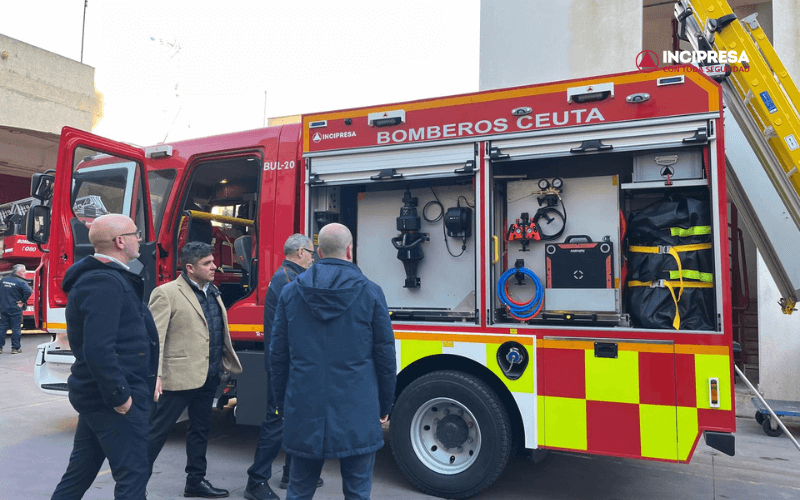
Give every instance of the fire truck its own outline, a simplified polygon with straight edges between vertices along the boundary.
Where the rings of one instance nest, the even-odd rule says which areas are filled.
[[[492,485],[515,452],[553,450],[687,463],[702,436],[710,446],[733,455],[735,429],[722,94],[720,86],[706,75],[687,69],[680,73],[664,70],[620,74],[302,116],[303,122],[140,149],[69,128],[63,130],[55,175],[35,175],[31,193],[42,202],[31,210],[28,239],[47,244],[41,300],[46,326],[57,338],[41,346],[36,361],[37,384],[45,391],[63,393],[72,357],[65,333],[63,276],[70,264],[92,253],[87,226],[104,212],[129,214],[143,231],[141,255],[132,268],[152,288],[178,277],[178,248],[190,239],[213,243],[219,270],[217,278],[245,372],[228,386],[235,386],[237,422],[259,424],[264,415],[263,303],[271,273],[281,264],[284,239],[297,231],[314,237],[325,224],[338,221],[353,231],[355,264],[384,290],[395,330],[398,378],[397,398],[390,425],[391,446],[399,467],[412,484],[432,495],[466,498]]]
[[[36,270],[41,262],[42,251],[38,245],[27,240],[25,236],[25,226],[27,213],[34,199],[32,197],[7,203],[0,205],[0,256],[0,278],[12,273],[12,269],[15,264],[24,264],[27,270],[24,278],[33,291],[23,312],[23,321],[26,326],[31,327],[38,325],[37,294]]]

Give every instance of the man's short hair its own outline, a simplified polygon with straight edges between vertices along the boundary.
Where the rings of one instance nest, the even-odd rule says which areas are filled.
[[[199,260],[212,254],[214,250],[213,246],[207,243],[197,241],[193,241],[186,244],[180,251],[180,261],[184,266],[188,264],[196,265]]]
[[[284,245],[284,255],[287,256],[291,255],[295,253],[301,248],[306,248],[309,246],[313,247],[311,239],[303,234],[296,233],[288,237]]]
[[[21,271],[27,271],[27,270],[24,264],[14,264],[12,268],[12,272],[16,274],[20,272]]]

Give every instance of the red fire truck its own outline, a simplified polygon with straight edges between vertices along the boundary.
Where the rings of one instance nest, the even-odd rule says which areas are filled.
[[[35,371],[41,389],[63,393],[71,356],[65,333],[63,277],[69,265],[92,252],[87,227],[101,213],[129,214],[144,232],[140,259],[133,264],[151,289],[179,275],[178,248],[190,238],[214,243],[220,288],[245,372],[235,380],[237,422],[259,424],[264,412],[263,301],[270,277],[281,261],[284,240],[294,232],[315,236],[326,223],[341,222],[353,231],[356,264],[384,290],[395,327],[398,379],[396,406],[391,417],[391,445],[400,469],[413,484],[431,495],[470,497],[495,482],[514,452],[554,450],[678,462],[689,461],[702,435],[710,446],[733,455],[735,428],[722,98],[719,85],[701,73],[658,70],[605,76],[302,116],[303,122],[140,149],[69,128],[63,129],[56,174],[34,176],[32,193],[43,202],[31,210],[29,240],[49,245],[43,279],[42,307],[48,330],[56,334],[56,341],[41,346]]]
[[[34,198],[27,198],[0,205],[0,265],[0,278],[12,273],[12,269],[15,264],[24,264],[27,270],[24,278],[33,291],[23,312],[23,321],[26,327],[36,327],[38,315],[35,307],[38,302],[37,297],[37,283],[35,279],[36,271],[41,261],[42,251],[38,245],[25,239],[25,224],[28,210]]]

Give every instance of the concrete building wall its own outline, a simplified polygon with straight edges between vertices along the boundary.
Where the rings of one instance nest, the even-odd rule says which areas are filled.
[[[102,115],[102,96],[94,88],[94,68],[0,34],[0,125],[58,134],[65,125],[89,131]]]
[[[758,262],[759,335],[760,367],[759,390],[768,398],[795,401],[800,401],[800,311],[790,315],[785,315],[780,312],[776,303],[780,298],[777,288],[760,256]],[[772,27],[774,47],[796,84],[800,80],[800,0],[773,0],[772,5],[773,12]]]
[[[642,0],[564,0],[557,2],[546,0],[482,0],[481,5],[481,32],[479,89],[484,90],[635,70],[637,54],[642,50]]]

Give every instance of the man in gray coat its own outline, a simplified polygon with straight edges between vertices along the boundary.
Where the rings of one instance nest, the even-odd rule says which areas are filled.
[[[272,382],[276,404],[284,419],[283,449],[293,456],[286,500],[312,499],[325,459],[335,458],[340,460],[344,497],[349,500],[369,499],[375,452],[384,445],[381,424],[387,421],[394,402],[396,371],[394,336],[384,295],[380,287],[366,278],[353,262],[353,245],[351,233],[344,225],[333,223],[325,226],[319,233],[319,253],[321,260],[284,288],[279,300],[273,324],[271,347]]]

